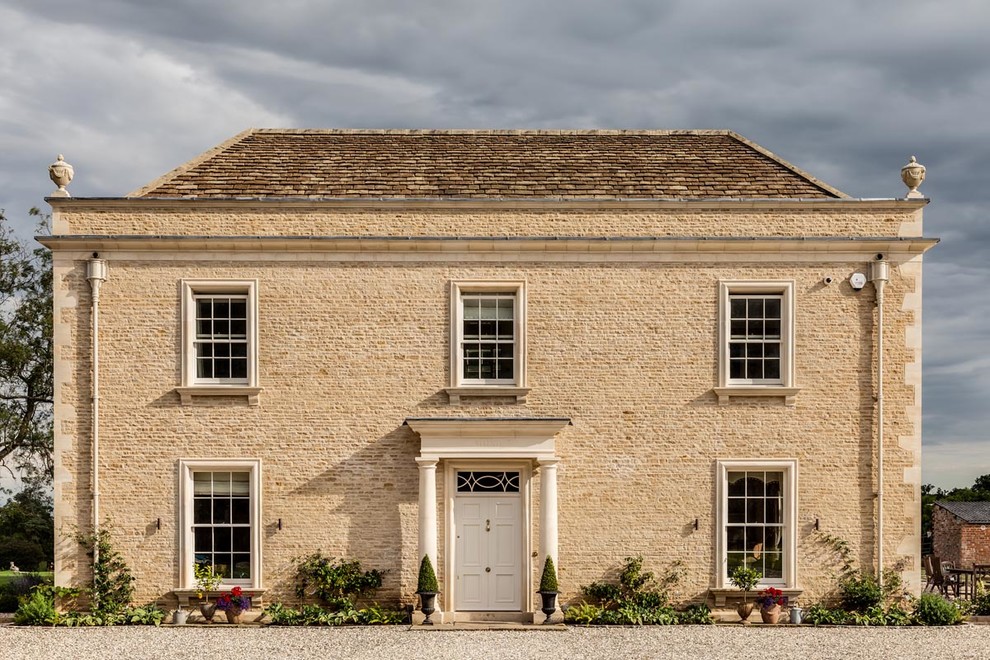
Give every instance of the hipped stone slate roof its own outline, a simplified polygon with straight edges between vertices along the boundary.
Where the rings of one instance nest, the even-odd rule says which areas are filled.
[[[603,131],[317,130],[249,129],[135,192],[128,197],[213,199],[217,198],[470,199],[599,199],[838,198],[847,196],[732,131]]]
[[[939,501],[934,504],[943,508],[967,523],[974,524],[990,524],[990,501]]]

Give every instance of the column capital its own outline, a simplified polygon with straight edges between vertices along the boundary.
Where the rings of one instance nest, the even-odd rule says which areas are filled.
[[[416,457],[415,460],[419,466],[420,469],[435,469],[438,463],[438,460],[434,458],[430,458]]]
[[[551,458],[541,458],[537,459],[537,464],[541,467],[555,468],[561,460],[555,456]]]

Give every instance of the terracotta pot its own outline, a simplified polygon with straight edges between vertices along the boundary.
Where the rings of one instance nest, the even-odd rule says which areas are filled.
[[[199,608],[200,612],[204,618],[207,623],[212,623],[216,612],[216,603],[200,603]]]
[[[774,606],[761,608],[761,616],[764,623],[769,624],[777,624],[781,611],[781,605],[772,605]]]
[[[751,615],[755,605],[755,603],[749,602],[744,602],[737,605],[736,611],[742,621],[747,621],[749,616]]]
[[[228,623],[235,624],[241,623],[241,618],[243,610],[239,608],[230,607],[232,608],[226,610],[225,613]]]

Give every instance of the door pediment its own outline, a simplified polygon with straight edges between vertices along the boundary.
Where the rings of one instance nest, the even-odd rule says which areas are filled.
[[[569,418],[557,417],[553,418],[407,418],[404,423],[421,437],[421,458],[436,460],[454,458],[502,458],[548,460],[555,459],[555,437],[558,432],[571,423]]]

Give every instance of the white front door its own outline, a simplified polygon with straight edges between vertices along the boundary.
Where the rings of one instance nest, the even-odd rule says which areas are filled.
[[[455,561],[455,578],[454,593],[455,609],[459,611],[522,611],[522,573],[521,498],[518,493],[459,493],[454,501]]]

